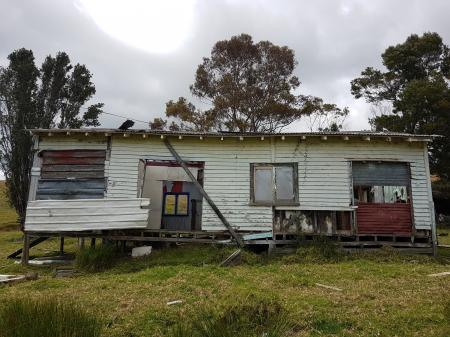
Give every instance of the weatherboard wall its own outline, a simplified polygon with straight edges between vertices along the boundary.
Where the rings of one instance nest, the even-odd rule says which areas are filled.
[[[431,196],[428,191],[423,142],[408,142],[403,139],[387,142],[383,139],[373,139],[369,141],[351,139],[345,142],[342,138],[322,140],[318,137],[302,140],[296,137],[276,138],[245,138],[241,141],[238,137],[223,138],[206,138],[202,140],[196,137],[186,137],[182,139],[169,137],[172,144],[184,160],[205,162],[204,187],[206,191],[232,225],[242,230],[256,231],[272,229],[272,207],[250,206],[250,163],[287,162],[298,162],[299,197],[300,209],[348,209],[351,205],[351,160],[403,161],[409,163],[411,170],[411,185],[413,204],[414,223],[416,229],[430,229],[431,216],[430,205]],[[160,138],[156,136],[149,137],[113,135],[111,142],[111,152],[107,170],[108,174],[107,198],[135,198],[137,194],[138,164],[140,159],[174,160]],[[223,226],[208,204],[203,202],[202,230],[221,230]]]

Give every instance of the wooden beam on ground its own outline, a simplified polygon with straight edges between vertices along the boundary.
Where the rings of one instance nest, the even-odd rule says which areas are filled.
[[[239,247],[244,247],[244,244],[241,238],[234,230],[231,225],[227,220],[213,201],[206,192],[198,181],[194,176],[189,169],[186,164],[173,147],[170,143],[166,137],[164,140],[166,146],[171,153],[184,170],[194,184],[202,195],[207,201],[208,203],[222,222],[236,242]]]

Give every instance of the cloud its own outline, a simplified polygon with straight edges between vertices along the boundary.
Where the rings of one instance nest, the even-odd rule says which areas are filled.
[[[104,102],[106,111],[142,120],[149,120],[163,115],[166,101],[189,95],[188,87],[192,83],[196,67],[204,56],[208,56],[212,46],[217,40],[224,39],[243,32],[251,34],[255,41],[269,40],[277,44],[290,46],[295,51],[299,64],[296,71],[302,82],[301,92],[322,97],[327,101],[350,107],[351,113],[346,125],[347,129],[368,129],[367,119],[369,108],[362,100],[357,101],[351,96],[349,82],[367,66],[381,67],[380,55],[387,46],[401,42],[412,33],[420,34],[426,31],[436,31],[450,44],[450,23],[448,19],[450,1],[409,1],[406,6],[404,2],[351,0],[329,1],[275,1],[199,0],[194,3],[192,26],[177,49],[169,53],[151,53],[131,46],[104,32],[85,10],[80,10],[80,3],[76,1],[36,0],[26,2],[18,1],[3,2],[0,16],[0,64],[5,65],[7,56],[12,50],[23,47],[32,49],[39,64],[47,54],[54,54],[58,51],[66,51],[74,62],[84,63],[92,72],[97,91],[93,102]],[[159,34],[163,36],[165,27],[178,24],[173,15],[168,15],[167,24],[158,29],[140,33],[140,39],[147,34],[150,40]],[[100,119],[105,127],[116,127],[123,121],[107,114]],[[123,27],[125,18],[116,10],[114,19]],[[147,0],[146,8],[157,11],[158,7]],[[145,127],[136,123],[136,127]]]

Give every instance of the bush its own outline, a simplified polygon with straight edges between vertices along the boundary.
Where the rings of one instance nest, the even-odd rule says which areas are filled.
[[[67,303],[52,299],[36,299],[32,300],[28,299],[11,298],[9,299],[4,299],[0,308],[0,337],[86,337],[95,337],[100,336],[101,328],[101,324],[96,315],[88,314],[77,305],[71,302]]]
[[[99,245],[101,246],[80,249],[76,255],[75,264],[77,268],[87,271],[92,272],[96,272],[106,270],[114,266],[119,256],[119,253],[116,247],[112,245]]]
[[[241,303],[225,306],[222,310],[214,308],[209,308],[191,317],[185,322],[174,325],[166,336],[171,337],[257,337],[261,336],[272,337],[279,337],[290,336],[294,325],[290,321],[286,311],[278,301],[265,299],[260,299],[254,296],[249,296]]]

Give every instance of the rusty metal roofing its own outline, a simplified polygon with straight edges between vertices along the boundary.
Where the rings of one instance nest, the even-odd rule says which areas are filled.
[[[184,131],[170,131],[146,129],[134,129],[124,130],[104,128],[81,128],[79,129],[30,129],[29,131],[33,134],[73,134],[84,133],[102,134],[143,134],[152,135],[175,136],[231,137],[273,137],[278,136],[290,137],[315,136],[346,137],[344,136],[353,137],[357,136],[364,137],[372,137],[376,138],[381,137],[406,138],[412,138],[426,140],[441,136],[435,135],[415,134],[392,132],[358,131],[346,131],[334,132],[328,131],[306,132],[282,132],[278,133],[258,132],[206,132]]]

